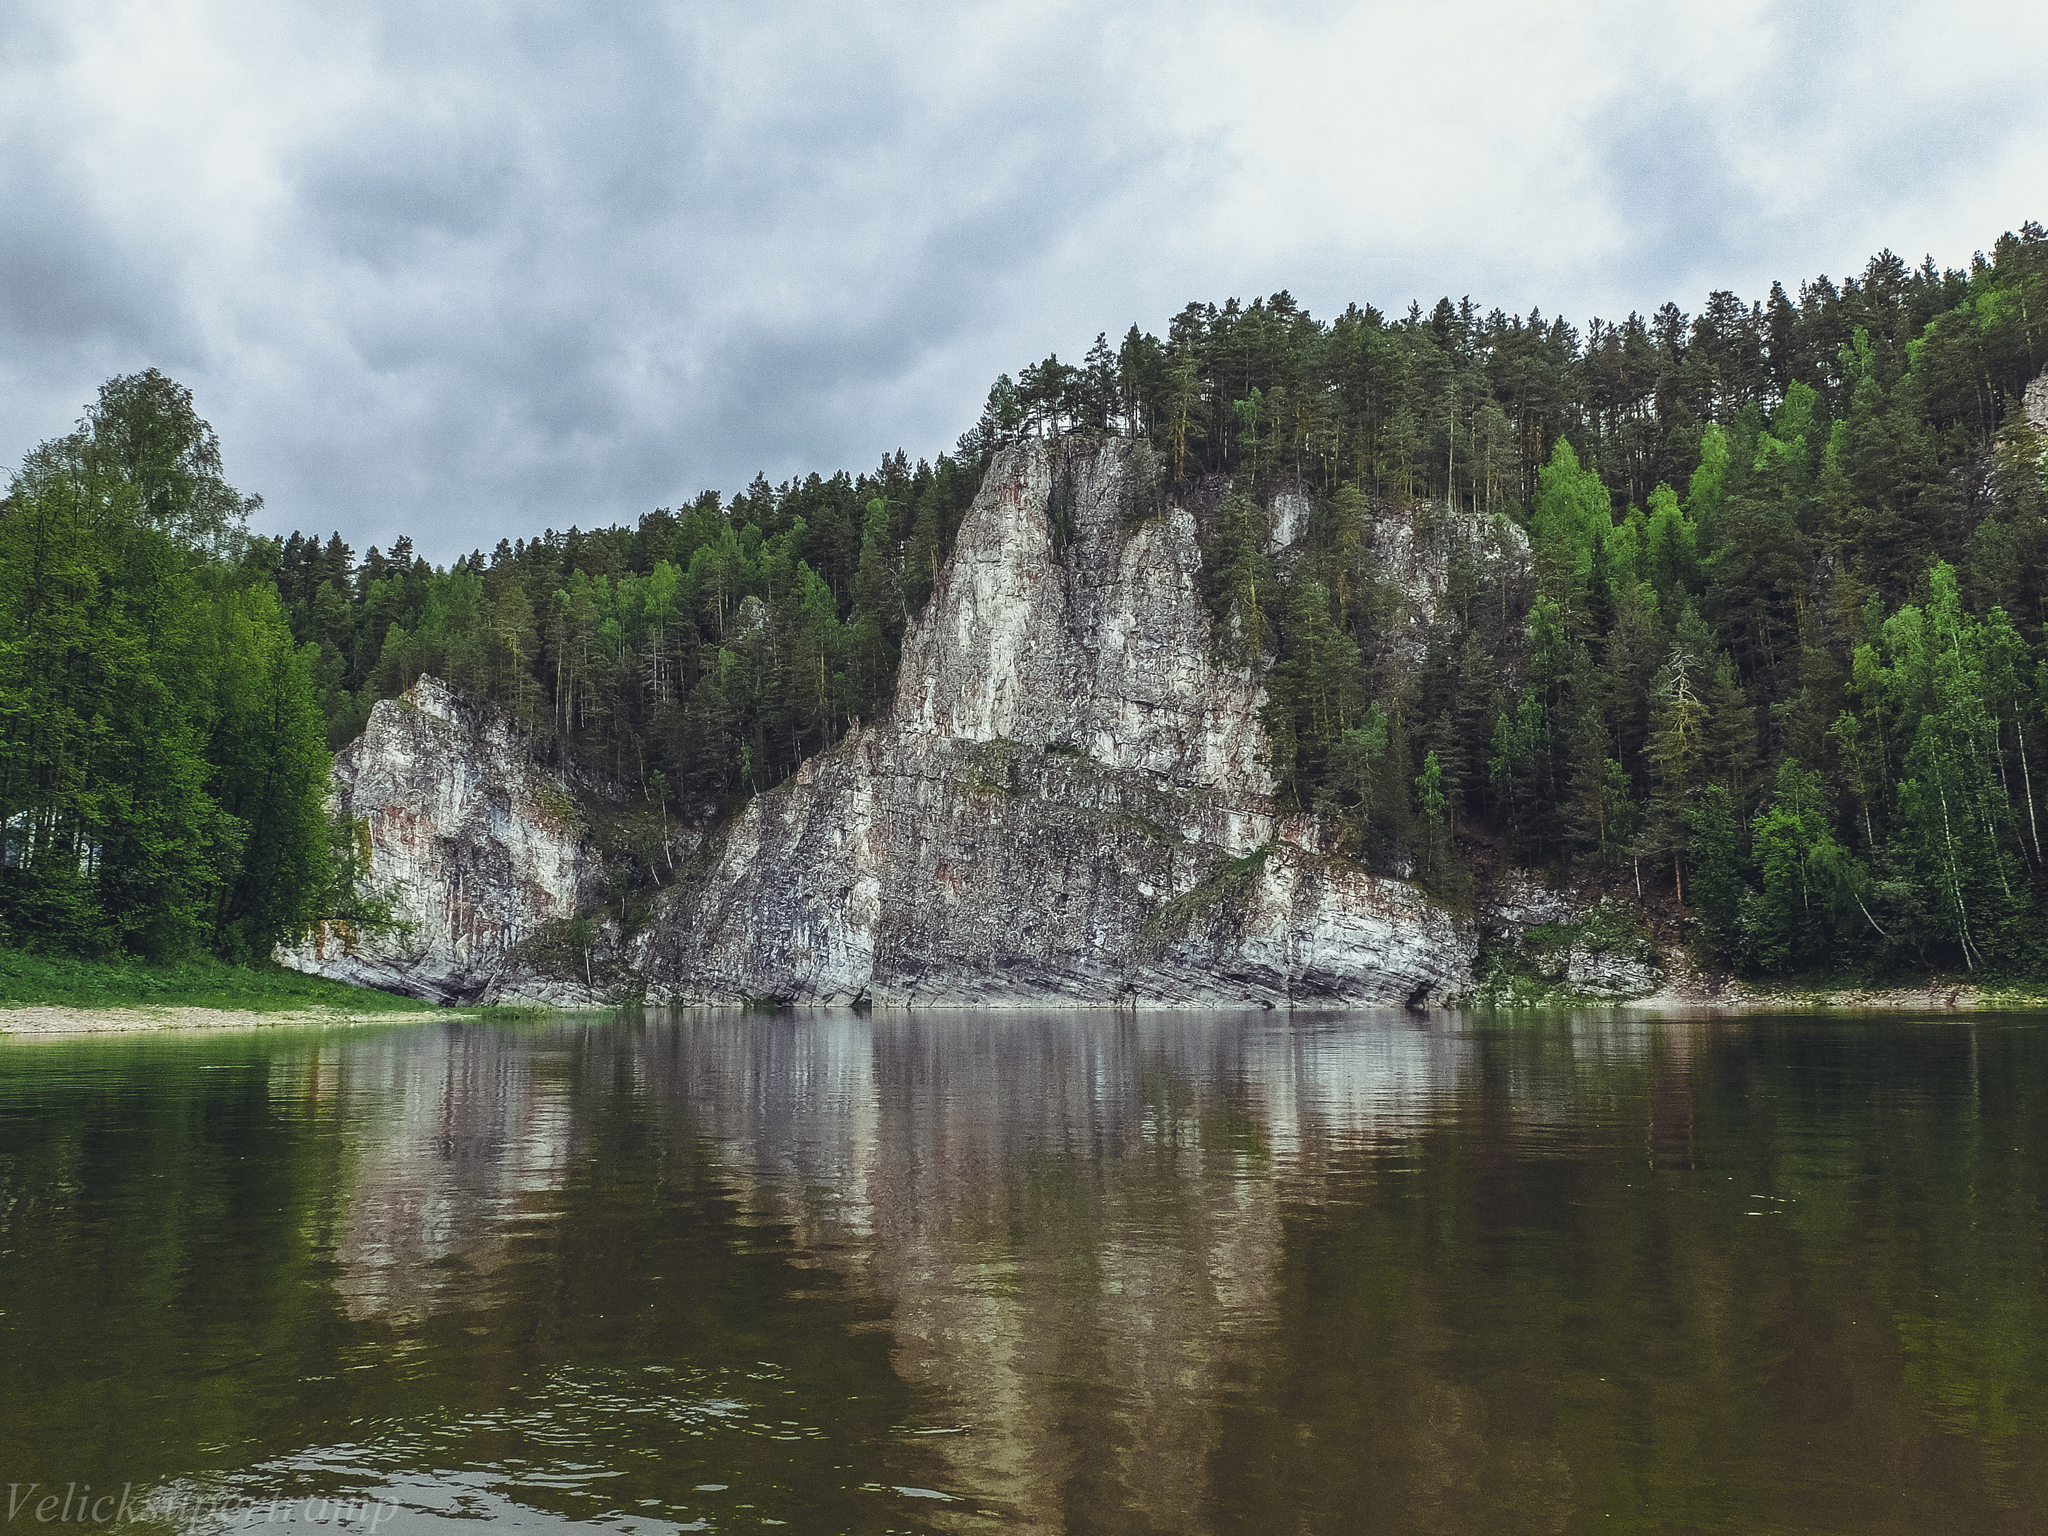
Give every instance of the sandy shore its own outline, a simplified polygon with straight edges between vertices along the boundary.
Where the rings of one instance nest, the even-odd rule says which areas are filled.
[[[183,1007],[87,1009],[55,1005],[0,1009],[0,1039],[245,1031],[261,1029],[414,1023],[474,1016],[469,1010],[423,1006],[416,1010],[361,1012],[327,1008],[290,1011],[256,1011]],[[1568,1005],[1686,1013],[1758,1013],[1821,1009],[1846,1012],[1900,1010],[1961,1013],[2008,1008],[2040,1009],[2047,1005],[2033,998],[2005,996],[1946,980],[1909,988],[1767,991],[1730,981],[1680,974],[1654,995],[1617,1003]]]
[[[175,1032],[217,1032],[289,1027],[318,1027],[378,1023],[404,1023],[463,1016],[460,1011],[423,1007],[418,1010],[362,1012],[323,1008],[289,1011],[257,1011],[184,1007],[94,1009],[62,1006],[32,1006],[0,1010],[0,1037],[48,1037]]]

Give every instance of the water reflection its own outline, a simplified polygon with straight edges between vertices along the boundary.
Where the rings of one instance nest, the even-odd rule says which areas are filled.
[[[8,1477],[156,1481],[234,1516],[282,1493],[394,1500],[399,1532],[463,1518],[630,1529],[1013,1530],[1473,1530],[2031,1527],[2048,1461],[2044,1040],[2034,1021],[1659,1020],[1614,1013],[1501,1024],[1295,1015],[702,1015],[0,1051],[0,1443],[15,1447]]]
[[[417,1321],[430,1311],[475,1300],[477,1283],[506,1263],[523,1218],[545,1206],[534,1198],[559,1188],[568,1164],[574,1115],[562,1080],[547,1070],[549,1059],[512,1034],[451,1027],[316,1052],[309,1063],[286,1058],[273,1067],[274,1090],[352,1105],[354,1170],[345,1223],[335,1248],[336,1286],[351,1317]]]

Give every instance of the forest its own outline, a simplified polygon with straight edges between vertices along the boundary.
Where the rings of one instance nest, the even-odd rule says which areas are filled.
[[[1288,296],[1187,306],[1165,326],[1005,374],[952,454],[702,497],[620,528],[543,530],[436,569],[402,540],[358,556],[340,535],[252,538],[189,396],[154,373],[110,382],[81,431],[30,456],[0,507],[0,806],[7,833],[0,910],[9,943],[257,953],[311,916],[352,902],[352,837],[317,814],[327,754],[359,734],[374,704],[429,672],[517,717],[542,755],[591,783],[703,825],[889,706],[899,651],[994,453],[1027,435],[1126,435],[1146,443],[1162,496],[1197,509],[1219,655],[1265,671],[1273,773],[1283,802],[1324,822],[1324,847],[1370,868],[1420,879],[1455,903],[1504,863],[1587,884],[1670,893],[1702,953],[1731,969],[2038,972],[2048,875],[2033,768],[2048,750],[2048,545],[2041,438],[2022,401],[2048,360],[2048,234],[2030,222],[1958,271],[1880,253],[1856,276],[1584,325],[1457,302],[1315,319]],[[1448,548],[1451,614],[1419,659],[1394,644],[1405,598],[1385,563],[1383,532],[1399,523]],[[1283,559],[1266,548],[1264,508],[1282,491],[1309,499],[1309,535]],[[1516,560],[1482,558],[1487,528],[1511,530]]]
[[[219,443],[184,388],[153,371],[108,382],[77,432],[35,449],[13,477],[0,513],[0,938],[13,947],[89,956],[124,952],[159,961],[204,952],[257,961],[323,913],[352,911],[352,850],[322,812],[330,761],[312,673],[316,653],[296,641],[274,584],[244,530],[256,505],[222,480]]]

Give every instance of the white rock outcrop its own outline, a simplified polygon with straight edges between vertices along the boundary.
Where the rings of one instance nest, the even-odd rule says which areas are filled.
[[[1399,590],[1402,612],[1390,617],[1394,627],[1389,638],[1405,669],[1419,666],[1430,646],[1451,633],[1461,571],[1470,591],[1489,586],[1502,607],[1499,627],[1519,626],[1533,591],[1533,565],[1527,532],[1503,515],[1456,511],[1438,502],[1416,502],[1388,510],[1374,520],[1370,539],[1374,569]]]
[[[656,1002],[770,999],[793,1003],[1238,1006],[1435,1004],[1471,989],[1475,931],[1411,886],[1320,855],[1312,822],[1281,817],[1271,797],[1258,677],[1214,663],[1194,516],[1178,506],[1135,518],[1129,443],[1030,442],[999,454],[964,521],[926,612],[906,636],[894,709],[754,800],[707,844],[690,873],[656,894],[653,921],[609,945],[609,972]],[[604,877],[566,784],[536,766],[512,726],[424,678],[401,700],[379,703],[364,735],[336,758],[335,799],[369,830],[369,892],[391,903],[401,927],[381,936],[326,930],[279,957],[302,969],[437,1000],[591,1001],[588,980],[534,975],[521,945],[598,902]],[[1286,532],[1306,518],[1306,501],[1281,509]]]
[[[1308,534],[1311,508],[1308,496],[1297,490],[1280,491],[1273,496],[1269,516],[1270,535],[1268,542],[1269,552],[1276,553],[1290,549]]]
[[[1309,823],[1282,819],[1270,798],[1256,678],[1212,663],[1193,518],[1179,508],[1128,527],[1128,444],[1027,443],[999,455],[963,525],[925,617],[907,636],[892,718],[855,734],[752,803],[712,847],[703,879],[669,896],[636,959],[652,998],[686,1002],[765,997],[792,1003],[1042,1005],[1376,1005],[1445,1002],[1469,988],[1473,932],[1412,887],[1318,855]]]
[[[1128,445],[1051,447],[1034,443],[1003,454],[964,520],[924,619],[906,635],[892,720],[903,735],[967,741],[1007,740],[1071,745],[1103,765],[1152,773],[1174,784],[1261,796],[1271,789],[1257,713],[1264,691],[1249,672],[1220,669],[1209,661],[1209,614],[1199,594],[1200,553],[1193,516],[1179,507],[1126,528]]]
[[[572,917],[602,884],[601,862],[584,835],[568,785],[534,764],[519,732],[496,712],[471,705],[435,678],[422,677],[401,698],[376,704],[363,735],[336,755],[332,784],[337,808],[364,823],[369,851],[364,893],[389,903],[398,927],[374,935],[329,923],[277,957],[295,969],[438,1001],[586,1001],[586,987],[527,973],[518,962],[518,947],[549,923]]]

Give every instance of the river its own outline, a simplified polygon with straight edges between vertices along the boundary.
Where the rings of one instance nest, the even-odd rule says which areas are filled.
[[[1774,1016],[978,1013],[768,1015],[705,1013],[0,1044],[0,1471],[14,1528],[471,1530],[479,1518],[520,1529],[1117,1532],[2030,1531],[2048,1526],[2048,1016]]]

